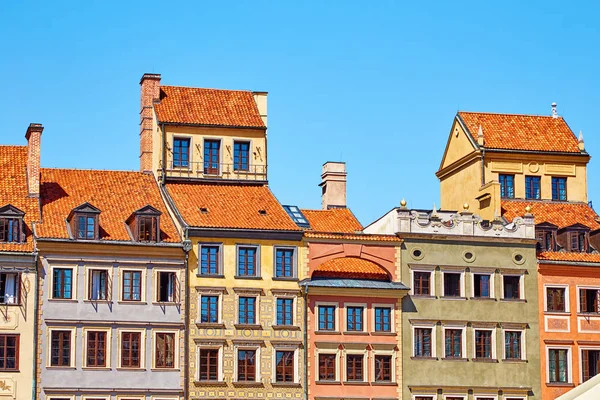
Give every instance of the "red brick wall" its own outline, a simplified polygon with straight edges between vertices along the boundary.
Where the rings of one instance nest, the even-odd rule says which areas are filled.
[[[141,89],[140,104],[140,170],[143,172],[152,172],[152,129],[153,103],[159,99],[160,84],[161,74],[144,74],[140,82]]]

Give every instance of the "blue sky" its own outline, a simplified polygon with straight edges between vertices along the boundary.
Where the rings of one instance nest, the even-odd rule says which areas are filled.
[[[367,224],[406,198],[410,207],[431,207],[440,200],[436,175],[453,117],[458,110],[523,113],[548,115],[553,101],[574,131],[583,130],[587,151],[600,157],[600,50],[599,5],[592,2],[571,3],[548,1],[461,2],[267,1],[170,1],[0,2],[0,73],[3,82],[0,99],[0,144],[23,144],[26,127],[31,121],[44,124],[42,167],[56,167],[134,170],[138,168],[139,79],[144,72],[162,73],[164,84],[269,91],[269,175],[271,187],[281,202],[308,208],[320,208],[320,167],[328,159],[348,162],[348,204],[363,223]],[[589,195],[600,206],[599,162],[593,158],[588,171]]]

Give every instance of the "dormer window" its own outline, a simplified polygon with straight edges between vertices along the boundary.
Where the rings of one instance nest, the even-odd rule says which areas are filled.
[[[0,242],[4,242],[19,243],[25,241],[25,236],[23,230],[23,218],[25,213],[10,204],[0,208]]]
[[[133,213],[126,222],[135,241],[142,242],[158,242],[160,238],[160,227],[159,220],[162,213],[150,205],[146,205]]]
[[[69,222],[73,238],[77,240],[99,240],[99,227],[98,223],[100,210],[88,203],[85,203],[72,210],[67,220]]]
[[[570,232],[569,237],[570,251],[577,252],[588,252],[588,247],[587,232],[575,232]]]
[[[538,224],[535,229],[537,242],[537,250],[542,252],[547,251],[557,251],[557,241],[556,237],[557,231],[558,226],[545,222],[544,223]]]

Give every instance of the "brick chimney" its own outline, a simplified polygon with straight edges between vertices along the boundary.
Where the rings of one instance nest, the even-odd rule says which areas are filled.
[[[153,74],[145,73],[140,80],[141,91],[140,116],[140,171],[145,172],[152,173],[152,142],[153,128],[152,124],[153,118],[153,103],[159,100],[161,74]]]
[[[252,93],[259,112],[265,126],[269,126],[267,124],[267,100],[268,92],[260,92],[256,91]]]
[[[43,127],[41,124],[31,123],[28,128],[25,136],[28,142],[27,149],[28,147],[27,170],[27,177],[28,193],[29,197],[34,197],[39,198],[40,190],[40,154],[41,138]]]
[[[327,162],[323,164],[322,173],[322,181],[320,185],[322,188],[322,209],[325,210],[333,208],[346,208],[346,166],[344,162]]]

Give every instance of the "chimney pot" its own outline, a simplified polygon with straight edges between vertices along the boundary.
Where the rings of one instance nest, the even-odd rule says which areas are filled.
[[[552,117],[554,118],[558,118],[557,107],[557,105],[554,101],[551,105],[552,109]]]
[[[346,208],[346,166],[345,162],[327,162],[323,164],[322,173],[322,181],[320,185],[322,188],[322,209],[325,210],[333,208]]]
[[[36,123],[31,123],[28,128],[25,136],[28,142],[27,149],[28,149],[27,168],[27,175],[28,195],[31,197],[39,197],[40,189],[40,162],[41,140],[41,136],[44,128],[43,128],[42,124]]]

